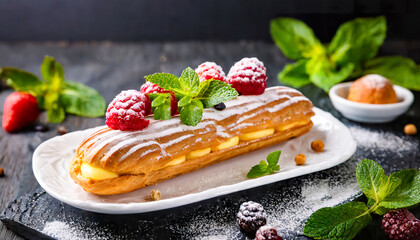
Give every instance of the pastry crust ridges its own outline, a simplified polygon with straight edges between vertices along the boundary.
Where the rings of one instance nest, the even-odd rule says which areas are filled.
[[[202,120],[197,127],[184,126],[177,117],[167,121],[152,121],[148,128],[141,131],[123,132],[110,129],[106,127],[99,130],[86,139],[79,147],[71,164],[70,174],[74,181],[83,187],[86,191],[105,195],[129,192],[162,181],[254,150],[272,145],[303,134],[309,131],[312,125],[310,119],[314,114],[312,110],[312,103],[298,91],[285,87],[267,88],[264,94],[256,96],[240,96],[236,99],[226,103],[227,108],[220,112],[213,109],[205,109]],[[240,142],[239,145],[230,148],[212,152],[204,156],[191,159],[177,165],[164,167],[171,160],[195,150],[216,146],[233,137],[268,128],[276,129],[275,134],[254,140]],[[88,179],[82,175],[80,169],[83,162],[114,172],[119,173],[119,177],[110,179],[98,180]],[[291,126],[289,129],[281,130],[284,126]],[[299,125],[293,126],[294,122]]]

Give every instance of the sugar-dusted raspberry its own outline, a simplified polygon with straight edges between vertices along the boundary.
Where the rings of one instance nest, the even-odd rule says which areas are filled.
[[[231,68],[228,74],[227,79],[228,83],[234,88],[241,94],[246,95],[258,95],[264,93],[267,83],[266,69],[263,63],[254,57],[252,58],[244,58],[234,64]]]
[[[389,239],[394,240],[407,240],[420,239],[420,220],[415,217],[412,213],[405,209],[399,209],[399,210],[386,213],[383,217],[382,222],[382,227]]]
[[[196,72],[199,76],[200,82],[211,79],[220,80],[226,82],[225,75],[225,74],[222,69],[222,67],[213,62],[205,62],[201,64],[195,69]]]
[[[258,203],[251,201],[247,202],[245,202],[241,204],[239,211],[237,215],[238,224],[241,230],[242,230],[247,233],[254,234],[260,227],[265,225],[266,223],[266,216],[262,205]]]
[[[271,226],[268,225],[260,227],[256,233],[255,240],[282,240],[284,239],[280,236],[278,234],[275,228]]]
[[[148,126],[150,120],[146,120],[145,117],[149,113],[151,108],[151,104],[150,100],[148,96],[136,90],[126,90],[128,91],[123,91],[115,97],[113,101],[109,105],[106,114],[106,124],[111,128],[117,130],[121,130],[125,131],[132,130],[140,130]]]
[[[171,93],[171,114],[172,116],[176,114],[177,112],[178,106],[178,102],[173,92],[165,90],[166,89],[161,88],[156,84],[154,84],[148,81],[146,81],[146,83],[141,86],[140,92],[145,94],[152,93]]]

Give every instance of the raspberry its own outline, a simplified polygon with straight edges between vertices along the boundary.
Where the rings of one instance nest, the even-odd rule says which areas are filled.
[[[254,234],[260,227],[265,225],[266,223],[266,216],[262,205],[261,204],[250,201],[249,202],[245,202],[241,204],[239,211],[237,215],[238,223],[239,226],[244,232]]]
[[[283,240],[281,236],[279,236],[275,228],[272,227],[267,225],[265,226],[260,227],[256,233],[255,240]]]
[[[14,92],[7,97],[4,106],[2,124],[3,128],[8,132],[13,132],[19,130],[24,127],[30,124],[36,120],[40,113],[36,98],[30,94],[21,92]]]
[[[152,93],[171,93],[171,114],[172,116],[176,114],[177,112],[178,106],[178,102],[173,92],[165,90],[166,89],[161,88],[157,85],[150,82],[146,81],[146,83],[141,86],[140,92],[145,94]]]
[[[411,240],[420,239],[420,220],[418,219],[411,213],[407,210],[403,209],[399,209],[399,210],[386,213],[383,217],[382,222],[382,227],[389,239],[394,240]]]
[[[258,95],[264,93],[265,89],[267,85],[266,81],[267,79],[266,73],[266,69],[263,63],[254,57],[252,58],[244,58],[232,66],[228,74],[227,79],[228,83],[234,88],[241,94],[246,95]]]
[[[106,114],[106,124],[111,128],[117,130],[121,130],[125,131],[132,130],[140,130],[148,126],[149,120],[145,120],[145,116],[150,113],[151,105],[150,100],[148,96],[135,90],[129,90],[127,91],[123,91],[115,97],[113,101],[109,105]]]
[[[222,81],[227,82],[225,78],[225,74],[222,69],[222,67],[213,62],[204,62],[195,69],[196,72],[199,76],[200,82],[207,81],[205,80],[213,79]]]

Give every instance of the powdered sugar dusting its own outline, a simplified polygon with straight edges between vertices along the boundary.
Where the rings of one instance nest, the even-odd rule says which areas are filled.
[[[79,232],[75,229],[72,228],[64,222],[56,221],[52,221],[54,222],[47,222],[44,227],[45,228],[41,231],[53,237],[55,237],[61,240],[87,240],[87,238],[80,236]]]
[[[359,79],[364,83],[365,86],[371,89],[379,89],[384,87],[388,84],[390,84],[389,80],[380,75],[376,74],[369,74]]]

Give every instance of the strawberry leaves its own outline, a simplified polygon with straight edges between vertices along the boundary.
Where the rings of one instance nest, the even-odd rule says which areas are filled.
[[[29,93],[37,98],[38,106],[43,109],[47,110],[48,121],[54,123],[62,122],[65,118],[65,114],[68,113],[84,117],[100,117],[105,114],[106,104],[102,96],[95,90],[80,83],[71,81],[65,80],[63,66],[52,57],[46,55],[40,69],[43,80],[39,79],[36,75],[15,68],[5,67],[0,69],[0,79],[5,79],[6,84],[16,91]]]
[[[195,126],[201,121],[204,108],[208,108],[220,103],[221,102],[232,100],[238,96],[238,92],[228,84],[218,80],[211,79],[200,83],[198,75],[192,68],[189,67],[184,70],[179,78],[172,74],[166,73],[157,73],[145,76],[146,80],[155,84],[164,89],[174,93],[178,101],[178,109],[180,109],[180,118],[182,123],[191,126]],[[148,95],[152,100],[152,109],[154,113],[154,119],[159,120],[165,120],[170,119],[170,93],[153,93]]]

